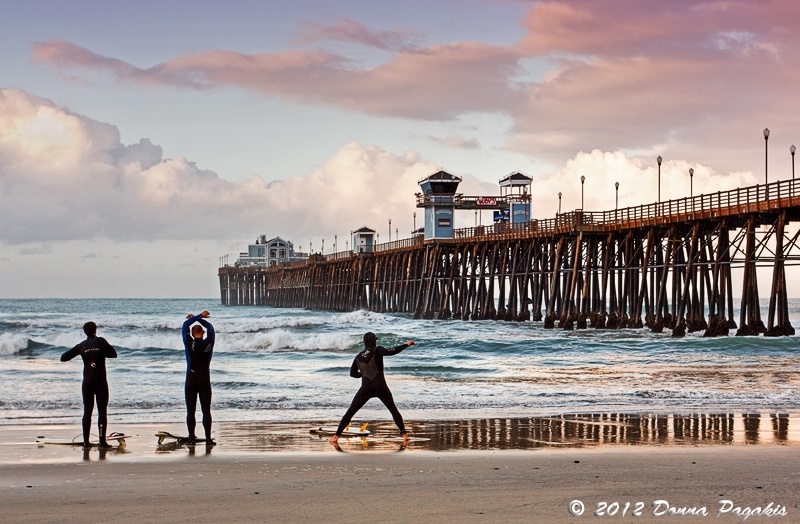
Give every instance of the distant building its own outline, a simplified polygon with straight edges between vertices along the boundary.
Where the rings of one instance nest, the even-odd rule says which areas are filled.
[[[352,251],[355,253],[367,253],[374,252],[376,243],[376,231],[365,226],[361,226],[363,227],[351,232],[352,238]]]
[[[294,247],[292,242],[276,237],[267,241],[265,235],[260,235],[254,244],[248,244],[248,252],[241,252],[234,266],[259,266],[263,267],[275,265],[284,262],[291,262],[305,260],[308,258],[308,253],[294,252]]]

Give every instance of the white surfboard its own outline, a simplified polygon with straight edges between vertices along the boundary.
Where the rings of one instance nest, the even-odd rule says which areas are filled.
[[[45,445],[43,444],[57,445],[84,446],[80,436],[70,439],[49,438],[44,436],[37,436],[36,443],[38,445]],[[125,445],[125,439],[130,437],[121,433],[114,433],[107,436],[105,441],[110,442],[115,441],[120,446]],[[89,444],[93,447],[99,446],[99,442],[92,442]]]
[[[193,443],[204,443],[208,441],[204,438],[198,438],[192,439],[188,436],[175,435],[165,431],[159,431],[154,434],[158,439],[158,444],[161,445],[164,440],[168,439],[173,440],[180,444]]]
[[[369,423],[365,423],[357,430],[351,430],[349,426],[342,432],[341,437],[367,437],[371,434],[369,430],[366,429]],[[330,426],[329,427],[323,426],[311,428],[309,432],[312,434],[323,436],[332,436],[336,434],[338,427]]]

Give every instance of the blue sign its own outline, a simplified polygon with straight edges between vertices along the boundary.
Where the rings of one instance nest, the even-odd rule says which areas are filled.
[[[495,210],[493,213],[493,219],[495,223],[508,222],[510,218],[509,209],[503,210]]]

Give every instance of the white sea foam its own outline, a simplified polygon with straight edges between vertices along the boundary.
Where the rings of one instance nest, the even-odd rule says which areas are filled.
[[[12,355],[26,348],[28,344],[28,339],[25,335],[2,333],[0,336],[0,356],[7,355]]]
[[[337,320],[338,323],[343,324],[366,325],[374,323],[379,323],[383,325],[391,324],[400,321],[397,317],[388,316],[382,313],[373,312],[364,310],[355,311],[341,314]]]
[[[309,316],[276,316],[272,317],[248,318],[230,318],[222,320],[214,324],[216,329],[221,332],[227,332],[231,333],[240,332],[249,332],[282,328],[324,325],[327,320],[321,317]]]
[[[359,337],[341,333],[298,333],[280,329],[253,334],[247,334],[231,335],[226,341],[220,340],[217,344],[223,351],[234,350],[238,351],[259,352],[304,351],[325,350],[340,351],[353,347],[359,343]]]

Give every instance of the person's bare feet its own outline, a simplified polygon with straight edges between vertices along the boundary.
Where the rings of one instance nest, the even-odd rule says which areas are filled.
[[[406,445],[407,445],[409,441],[409,437],[407,433],[403,433],[402,435],[403,439],[403,444]]]
[[[340,438],[336,435],[335,435],[328,439],[328,442],[338,451],[342,451],[342,450],[338,443],[338,438]]]

